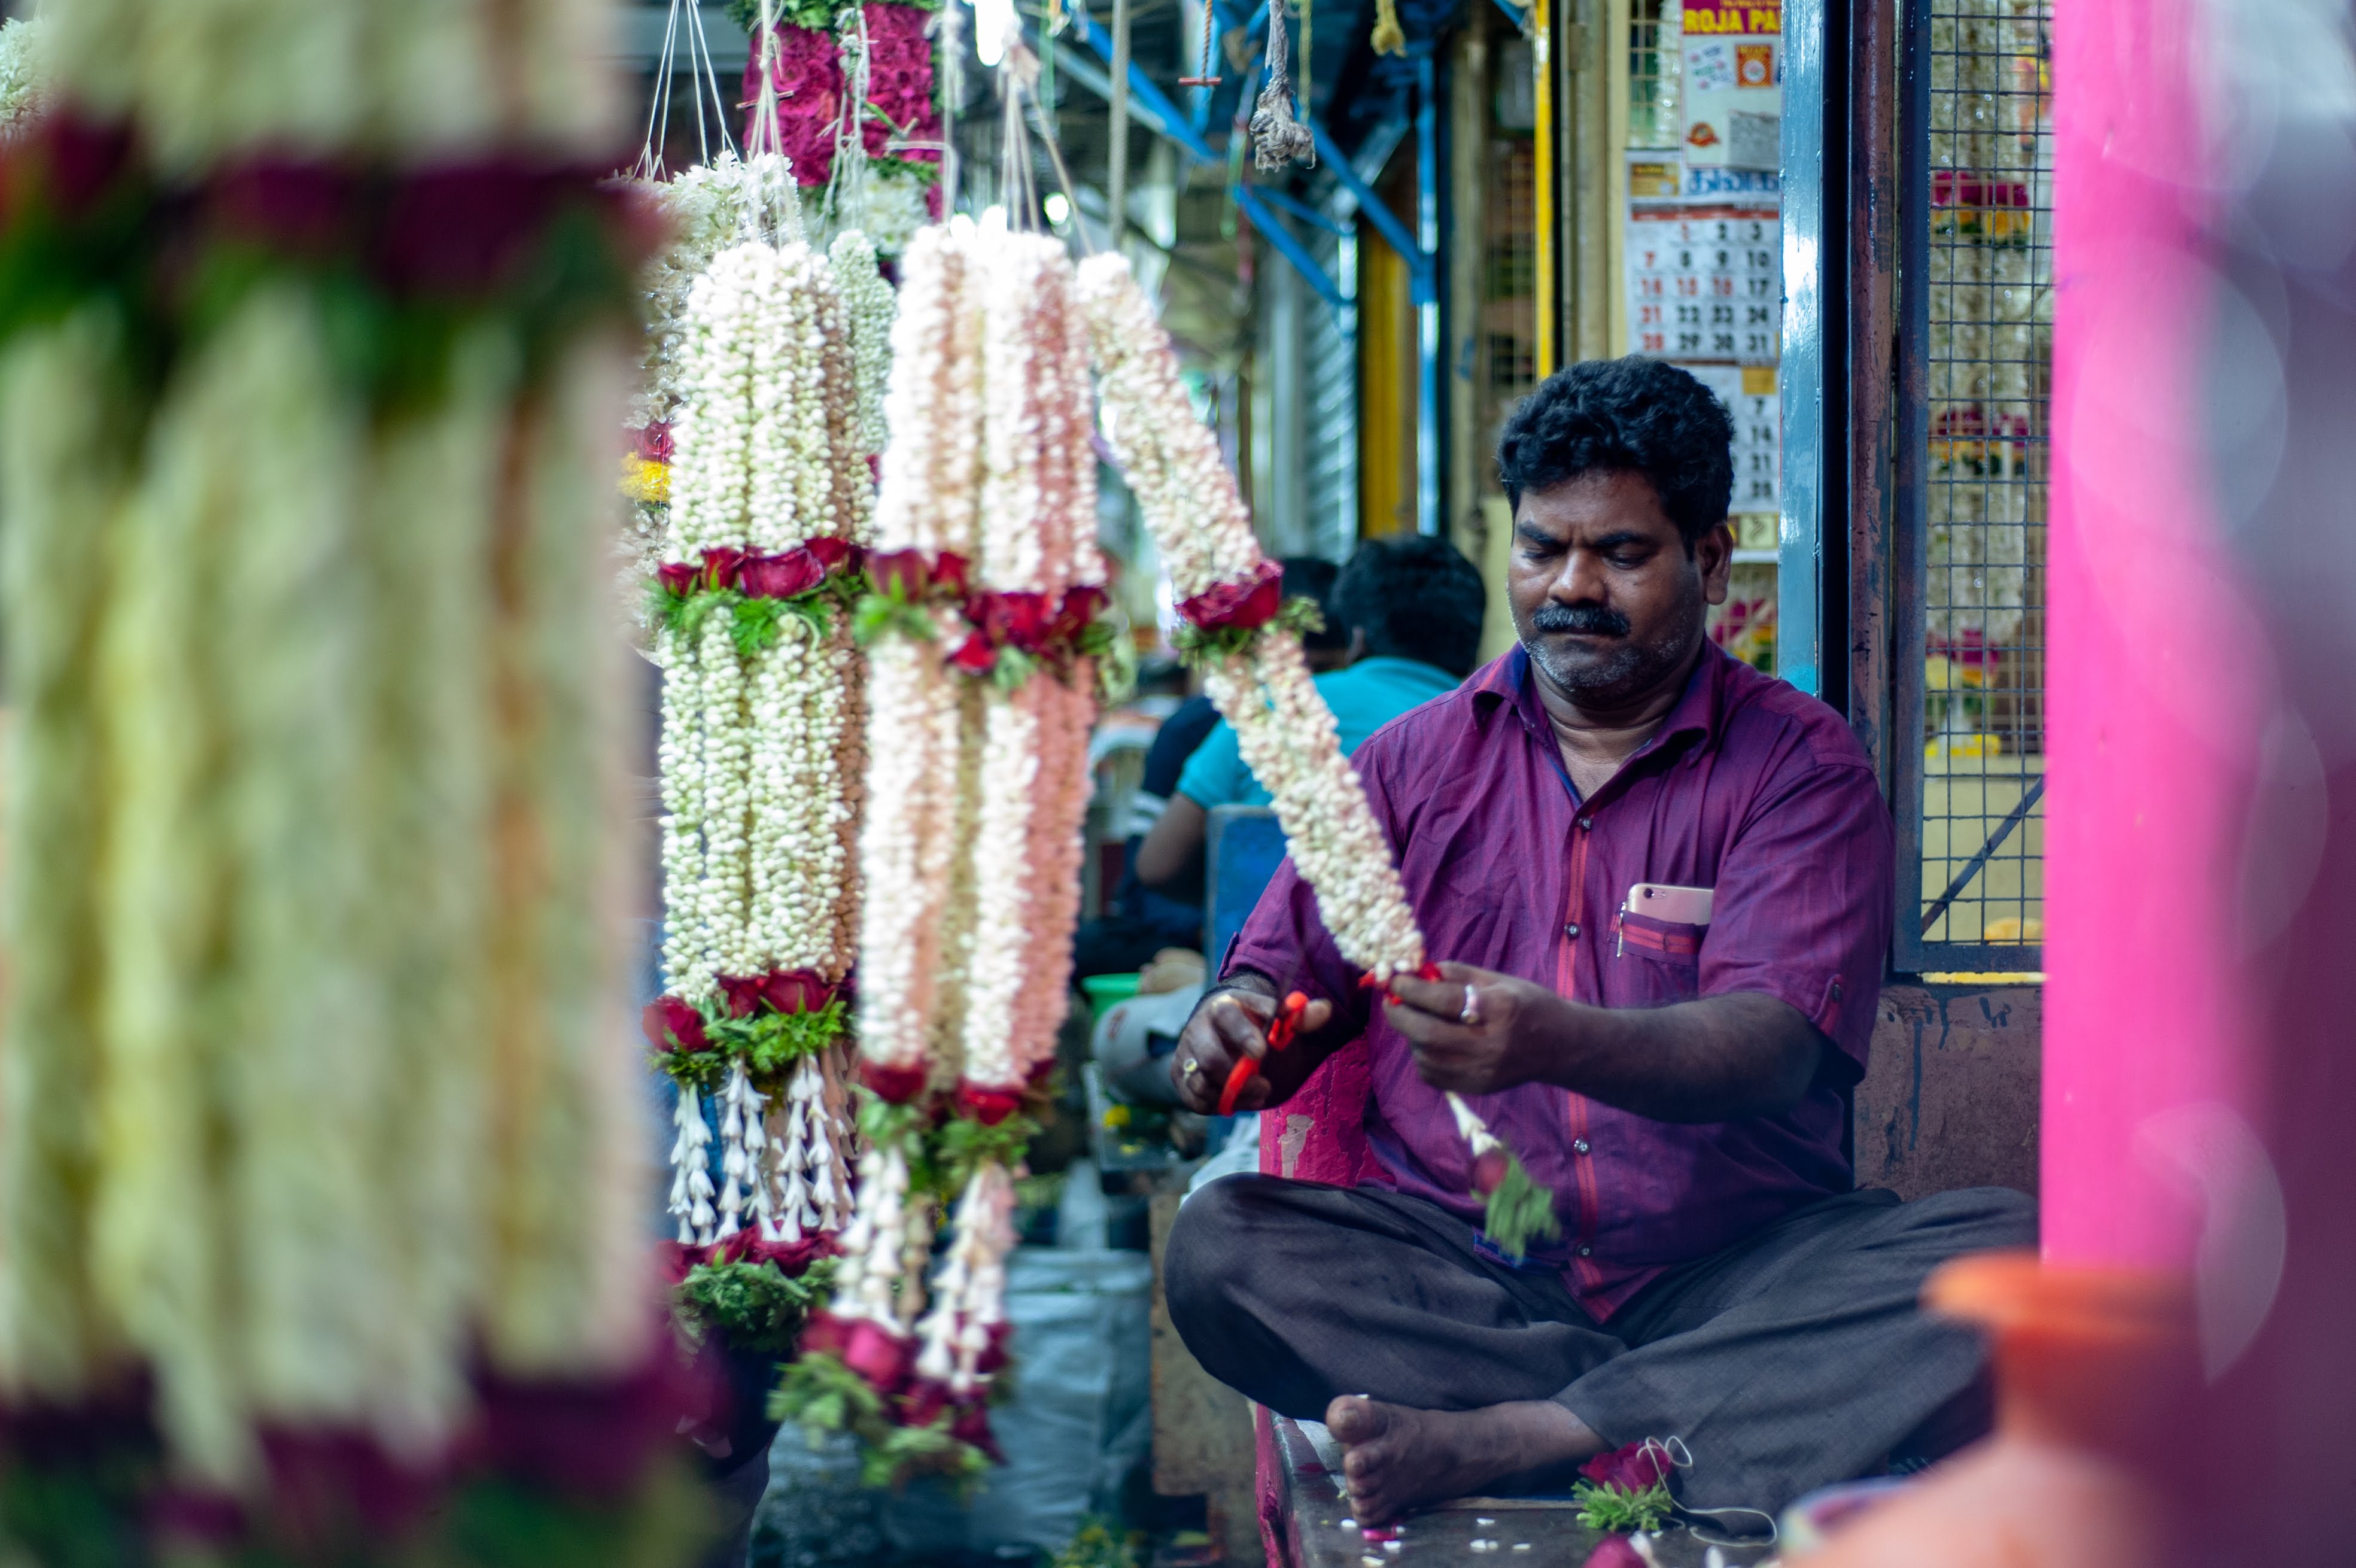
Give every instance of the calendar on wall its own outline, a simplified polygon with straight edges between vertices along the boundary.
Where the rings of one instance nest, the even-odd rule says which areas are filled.
[[[1626,267],[1630,345],[1636,353],[1663,358],[1771,366],[1780,358],[1781,232],[1779,213],[1772,208],[1681,208],[1633,209],[1629,215]]]
[[[1780,213],[1772,190],[1734,201],[1696,202],[1687,182],[1697,172],[1726,178],[1725,171],[1675,169],[1683,178],[1647,184],[1635,177],[1641,166],[1632,161],[1625,263],[1630,350],[1675,361],[1711,386],[1733,414],[1735,485],[1731,509],[1746,552],[1772,542],[1772,516],[1780,508],[1780,410],[1775,372],[1781,356],[1782,241]]]
[[[1730,510],[1738,519],[1778,512],[1780,505],[1780,402],[1775,367],[1695,363],[1679,365],[1710,388],[1730,411],[1734,427],[1733,457],[1734,481]],[[1737,528],[1739,546],[1772,548],[1772,527],[1762,532],[1745,526]]]

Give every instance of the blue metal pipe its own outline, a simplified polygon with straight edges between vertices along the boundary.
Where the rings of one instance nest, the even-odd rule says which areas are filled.
[[[1353,232],[1350,225],[1333,218],[1308,203],[1275,187],[1255,188],[1261,199],[1326,232],[1344,236]]]
[[[1267,236],[1270,242],[1327,303],[1338,308],[1349,303],[1336,283],[1328,275],[1300,240],[1280,223],[1261,198],[1272,194],[1246,184],[1233,187],[1236,199],[1256,230]]]
[[[1337,307],[1348,304],[1347,297],[1301,242],[1280,224],[1255,188],[1240,184],[1233,188],[1238,206],[1290,265],[1294,266],[1320,296]],[[1205,164],[1220,161],[1205,142],[1132,59],[1129,70],[1130,94],[1163,123],[1165,133],[1185,154]],[[1109,65],[1112,44],[1101,27],[1093,22],[1084,7],[1075,6],[1067,13],[1084,42]]]

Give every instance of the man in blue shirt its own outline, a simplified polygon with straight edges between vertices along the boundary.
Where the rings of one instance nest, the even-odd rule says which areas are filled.
[[[1145,760],[1126,833],[1123,872],[1105,917],[1081,923],[1075,937],[1075,976],[1141,971],[1164,949],[1199,950],[1204,946],[1205,886],[1200,859],[1162,887],[1145,887],[1136,874],[1136,860],[1144,840],[1174,795],[1183,767],[1221,723],[1208,696],[1191,696],[1162,724]],[[1303,638],[1304,653],[1313,672],[1338,669],[1349,663],[1349,640],[1333,612],[1333,596],[1340,568],[1321,557],[1284,558],[1282,594],[1314,600],[1327,618],[1328,628]]]
[[[1444,540],[1430,536],[1407,536],[1365,542],[1343,572],[1333,589],[1331,618],[1348,635],[1351,658],[1345,667],[1316,676],[1315,684],[1334,714],[1344,755],[1392,719],[1455,688],[1477,665],[1486,591],[1474,566]],[[1169,803],[1136,853],[1136,875],[1148,888],[1181,884],[1202,850],[1210,809],[1222,805],[1268,805],[1271,798],[1242,762],[1233,728],[1222,721],[1187,761]]]

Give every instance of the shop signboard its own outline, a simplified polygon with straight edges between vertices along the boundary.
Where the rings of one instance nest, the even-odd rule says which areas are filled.
[[[1779,163],[1782,53],[1780,5],[1743,5],[1726,0],[1688,0],[1682,12],[1682,150],[1688,166],[1746,170],[1774,170]]]

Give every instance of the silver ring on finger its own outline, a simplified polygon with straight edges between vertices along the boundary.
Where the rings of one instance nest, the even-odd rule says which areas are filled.
[[[1477,994],[1473,985],[1468,983],[1464,987],[1463,1003],[1459,1020],[1462,1025],[1468,1026],[1478,1026],[1483,1021],[1478,1004]]]
[[[1196,1077],[1200,1071],[1200,1065],[1197,1058],[1190,1057],[1183,1061],[1181,1065],[1183,1075],[1189,1078]]]

